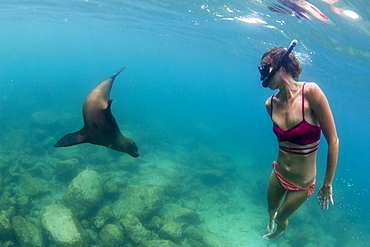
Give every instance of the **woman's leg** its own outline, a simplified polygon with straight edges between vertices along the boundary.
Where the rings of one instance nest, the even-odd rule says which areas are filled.
[[[279,209],[275,218],[275,222],[277,223],[277,230],[264,236],[265,239],[269,240],[274,238],[278,236],[287,228],[288,224],[288,218],[306,201],[309,196],[307,192],[307,190],[303,190],[299,191],[288,191],[285,200]]]
[[[271,233],[274,229],[275,216],[276,216],[278,208],[287,190],[283,187],[278,179],[275,174],[274,169],[271,173],[267,192],[268,209],[269,217],[269,223],[267,227],[268,232]]]

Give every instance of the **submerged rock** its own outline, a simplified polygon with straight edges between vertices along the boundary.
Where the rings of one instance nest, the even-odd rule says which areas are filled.
[[[50,165],[46,163],[42,162],[36,162],[34,166],[27,170],[30,175],[34,178],[40,178],[49,181],[54,177],[52,173],[52,170]]]
[[[145,169],[141,169],[138,183],[142,186],[154,186],[159,187],[163,189],[166,196],[173,197],[178,197],[182,192],[181,181],[182,181],[180,173],[176,170],[171,168],[161,168],[149,166]]]
[[[89,246],[91,247],[95,245],[99,246],[100,245],[96,245],[100,242],[101,242],[99,238],[98,233],[97,233],[94,231],[90,229],[85,229],[86,235],[88,236],[89,242]]]
[[[33,167],[35,165],[36,161],[35,157],[30,155],[24,154],[20,154],[17,158],[18,164],[23,168],[27,169]],[[27,152],[30,150],[28,149],[23,150],[26,152]]]
[[[97,207],[100,202],[102,198],[103,192],[103,186],[102,179],[99,173],[91,170],[85,170],[77,175],[72,181],[68,187],[62,199],[63,204],[69,208],[74,214],[78,218],[82,218],[89,214],[93,210]]]
[[[127,213],[120,221],[120,225],[121,225],[125,233],[131,240],[137,244],[143,243],[144,242],[148,240],[153,240],[158,239],[158,236],[154,233],[145,229],[145,228],[137,217],[132,213]]]
[[[138,246],[139,247],[177,247],[178,245],[174,243],[169,240],[149,240],[151,241],[146,241]]]
[[[225,177],[224,173],[218,170],[207,170],[199,172],[199,177],[203,184],[210,186],[216,186],[222,184],[224,181]]]
[[[45,110],[43,111],[36,112],[31,115],[32,121],[40,125],[50,125],[56,123],[59,119],[59,117],[57,115],[50,111]]]
[[[171,221],[179,223],[182,227],[188,227],[192,225],[196,225],[201,223],[201,219],[198,213],[195,212],[187,208],[182,207],[176,204],[166,204],[161,210],[160,216],[167,221]]]
[[[42,225],[46,232],[49,238],[52,242],[51,245],[58,247],[87,247],[87,239],[80,224],[77,220],[73,215],[70,209],[62,205],[57,204],[53,204],[45,207],[42,211],[41,219]]]
[[[11,239],[13,235],[13,230],[10,221],[9,217],[9,213],[5,211],[1,211],[0,216],[0,240],[7,240]]]
[[[12,225],[17,239],[21,246],[32,247],[41,247],[46,246],[45,243],[42,232],[42,229],[37,225],[20,216],[15,216],[12,220]]]
[[[150,221],[148,227],[153,230],[159,230],[165,223],[165,221],[161,218],[157,216],[154,216]]]
[[[21,191],[27,196],[38,196],[44,194],[48,194],[46,193],[50,192],[46,186],[36,179],[32,177],[29,173],[25,173],[21,175],[20,176],[18,182]]]
[[[1,247],[18,247],[14,242],[10,241],[6,241],[1,245],[0,246]]]
[[[134,213],[140,220],[150,220],[162,206],[163,196],[163,189],[156,187],[141,187],[131,186],[124,189],[119,199],[113,206],[114,214],[119,217],[122,217],[125,213],[130,212]]]
[[[218,191],[218,198],[221,202],[226,203],[229,201],[229,194],[225,191],[221,189],[219,190]]]
[[[225,246],[225,242],[224,244],[218,237],[199,227],[197,227],[190,229],[187,233],[188,241],[191,245],[192,246],[214,247],[221,247]]]
[[[113,173],[115,174],[109,176],[105,182],[104,185],[104,198],[111,201],[117,201],[121,193],[124,188],[129,186],[128,177],[128,173],[124,171],[120,171],[119,173]]]
[[[127,155],[123,155],[119,158],[118,163],[118,165],[120,170],[128,171],[132,173],[136,173],[140,171],[139,161],[137,159],[133,159],[129,156]],[[133,135],[130,133],[126,136],[129,136],[134,139]]]
[[[75,178],[78,173],[79,162],[78,160],[74,158],[75,159],[70,159],[61,161],[56,164],[55,173],[56,179],[57,179],[62,182],[69,182],[74,178]]]
[[[167,221],[161,229],[160,229],[159,233],[158,233],[161,238],[165,239],[170,240],[177,243],[178,242],[183,238],[183,234],[184,235],[182,226],[179,223],[170,221],[168,223]]]
[[[52,155],[53,160],[54,159],[65,160],[71,159],[71,157],[77,158],[79,160],[84,160],[83,152],[81,152],[81,150],[79,146],[70,146],[72,147],[56,149],[55,150]],[[58,162],[57,160],[56,162]]]
[[[109,205],[108,205],[106,206],[105,206],[101,209],[99,211],[96,216],[92,219],[92,224],[98,229],[100,229],[105,225],[107,221],[114,221],[115,216],[114,215],[112,209],[113,208]]]
[[[99,236],[100,238],[104,244],[104,246],[110,247],[114,247],[119,246],[121,245],[124,239],[123,233],[121,228],[119,226],[111,224],[106,224],[101,230],[99,233]]]

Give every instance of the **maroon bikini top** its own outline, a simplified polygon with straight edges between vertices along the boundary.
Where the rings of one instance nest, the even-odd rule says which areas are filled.
[[[306,83],[304,83],[302,87],[302,121],[293,127],[287,130],[284,130],[274,123],[273,124],[273,131],[276,135],[279,142],[287,141],[299,145],[305,145],[309,144],[314,143],[320,140],[321,128],[320,126],[316,126],[309,123],[305,120],[304,113],[304,87]],[[272,120],[273,106],[273,102],[274,94],[271,98],[271,111],[270,115]],[[283,148],[285,147],[280,147]],[[298,149],[301,150],[303,149]]]

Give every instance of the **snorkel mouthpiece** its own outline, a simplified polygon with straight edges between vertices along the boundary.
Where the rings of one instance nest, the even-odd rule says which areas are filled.
[[[262,85],[263,87],[267,87],[270,80],[280,68],[282,64],[285,59],[291,52],[296,45],[297,45],[298,41],[294,39],[290,44],[288,48],[285,52],[281,57],[278,63],[274,69],[271,72],[266,75],[261,75]],[[259,65],[259,68],[261,73],[261,69]]]

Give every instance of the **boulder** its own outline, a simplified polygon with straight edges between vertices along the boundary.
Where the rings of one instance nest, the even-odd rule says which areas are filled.
[[[50,246],[63,247],[88,247],[87,238],[80,224],[74,216],[70,209],[62,205],[57,204],[53,204],[43,208],[41,218],[42,225],[51,243],[49,243]]]
[[[31,117],[34,123],[41,125],[48,125],[55,124],[59,119],[59,117],[57,115],[50,111],[46,110],[43,111],[35,112],[31,114]]]
[[[34,178],[40,179],[39,178],[49,181],[54,178],[52,170],[54,170],[50,165],[44,162],[36,162],[31,168],[27,170],[30,175]]]
[[[37,196],[49,193],[50,192],[48,188],[42,183],[36,179],[32,177],[29,173],[25,173],[21,175],[20,176],[18,182],[21,191],[27,196]]]
[[[55,175],[56,179],[62,182],[69,182],[74,178],[75,178],[78,173],[79,162],[77,159],[73,158],[73,159],[64,160],[57,163],[56,166],[55,171]]]
[[[224,181],[225,177],[224,173],[218,170],[206,170],[199,172],[199,174],[198,174],[202,183],[209,186],[216,186],[221,185]]]
[[[104,246],[111,247],[121,246],[124,239],[123,233],[121,228],[119,226],[111,224],[106,224],[101,230],[99,233],[99,236],[102,241],[104,244]]]
[[[70,146],[72,147],[64,148],[59,148],[54,151],[51,157],[44,157],[47,159],[55,161],[52,163],[56,163],[60,161],[61,160],[67,160],[72,158],[72,157],[77,159],[81,161],[86,159],[83,154],[85,153],[81,152],[81,147],[79,146]]]
[[[161,218],[157,216],[153,216],[153,217],[150,221],[148,225],[149,229],[155,230],[156,231],[160,229],[165,223],[165,221]]]
[[[182,226],[179,223],[170,221],[165,223],[158,233],[159,236],[164,239],[170,240],[177,243],[183,238],[183,234],[184,235]]]
[[[112,207],[109,205],[107,205],[100,209],[96,216],[92,219],[92,223],[97,229],[101,229],[108,221],[114,221],[115,217],[112,211]]]
[[[100,246],[97,244],[101,243],[101,240],[99,238],[98,233],[94,231],[91,229],[85,229],[86,234],[89,240],[89,246],[91,247],[95,245],[96,245]]]
[[[1,246],[0,244],[0,247],[18,247],[14,242],[10,241],[5,241],[5,242],[1,244],[1,242],[0,241]]]
[[[132,213],[127,213],[120,221],[120,225],[121,225],[123,229],[125,234],[134,242],[137,244],[139,244],[149,240],[153,240],[158,239],[158,236],[154,233],[145,229],[145,228],[137,217]]]
[[[34,166],[36,162],[36,160],[35,156],[33,156],[26,154],[21,154],[16,157],[17,162],[21,167],[26,169],[30,168]],[[29,153],[30,150],[28,149],[22,150],[26,153]]]
[[[45,243],[43,236],[41,227],[35,224],[20,216],[16,216],[12,218],[12,226],[14,230],[16,237],[18,241],[22,247],[41,247],[46,246]]]
[[[221,247],[226,246],[221,239],[205,230],[204,229],[199,227],[196,227],[191,229],[187,232],[188,242],[193,246],[216,247]]]
[[[178,247],[178,245],[174,243],[169,240],[148,240],[150,241],[145,241],[145,242],[139,245],[139,247]]]
[[[5,211],[1,211],[0,216],[0,240],[8,240],[12,238],[13,234],[13,230],[10,222],[9,213]]]
[[[4,188],[3,187],[3,176],[0,175],[0,194],[2,194]],[[0,163],[1,163],[1,159],[0,158]],[[1,166],[0,164],[0,169],[1,167]]]
[[[188,227],[192,225],[196,225],[201,223],[201,219],[199,215],[195,212],[187,208],[181,207],[180,205],[174,204],[166,204],[161,210],[160,215],[164,220],[169,221],[177,222],[178,223],[184,227]]]
[[[103,183],[100,174],[94,171],[90,170],[85,170],[77,175],[77,177],[73,179],[62,198],[62,203],[69,208],[73,212],[76,217],[80,219],[88,215],[92,210],[96,209],[100,202],[102,198],[103,192]]]
[[[124,189],[119,199],[113,206],[113,210],[115,215],[120,218],[127,213],[130,212],[134,213],[139,219],[143,221],[150,220],[162,206],[163,196],[163,189],[156,187],[145,187],[131,186]]]
[[[176,170],[172,168],[164,168],[148,166],[140,171],[140,174],[138,184],[142,186],[152,187],[154,186],[159,187],[163,189],[166,196],[172,197],[176,197],[180,196],[182,192],[181,181],[182,181],[180,173]]]
[[[123,155],[119,158],[118,163],[119,170],[127,171],[131,173],[136,173],[140,171],[140,160],[136,159],[132,159],[130,156],[126,155]],[[135,138],[131,135],[127,135],[129,136],[134,139]]]

